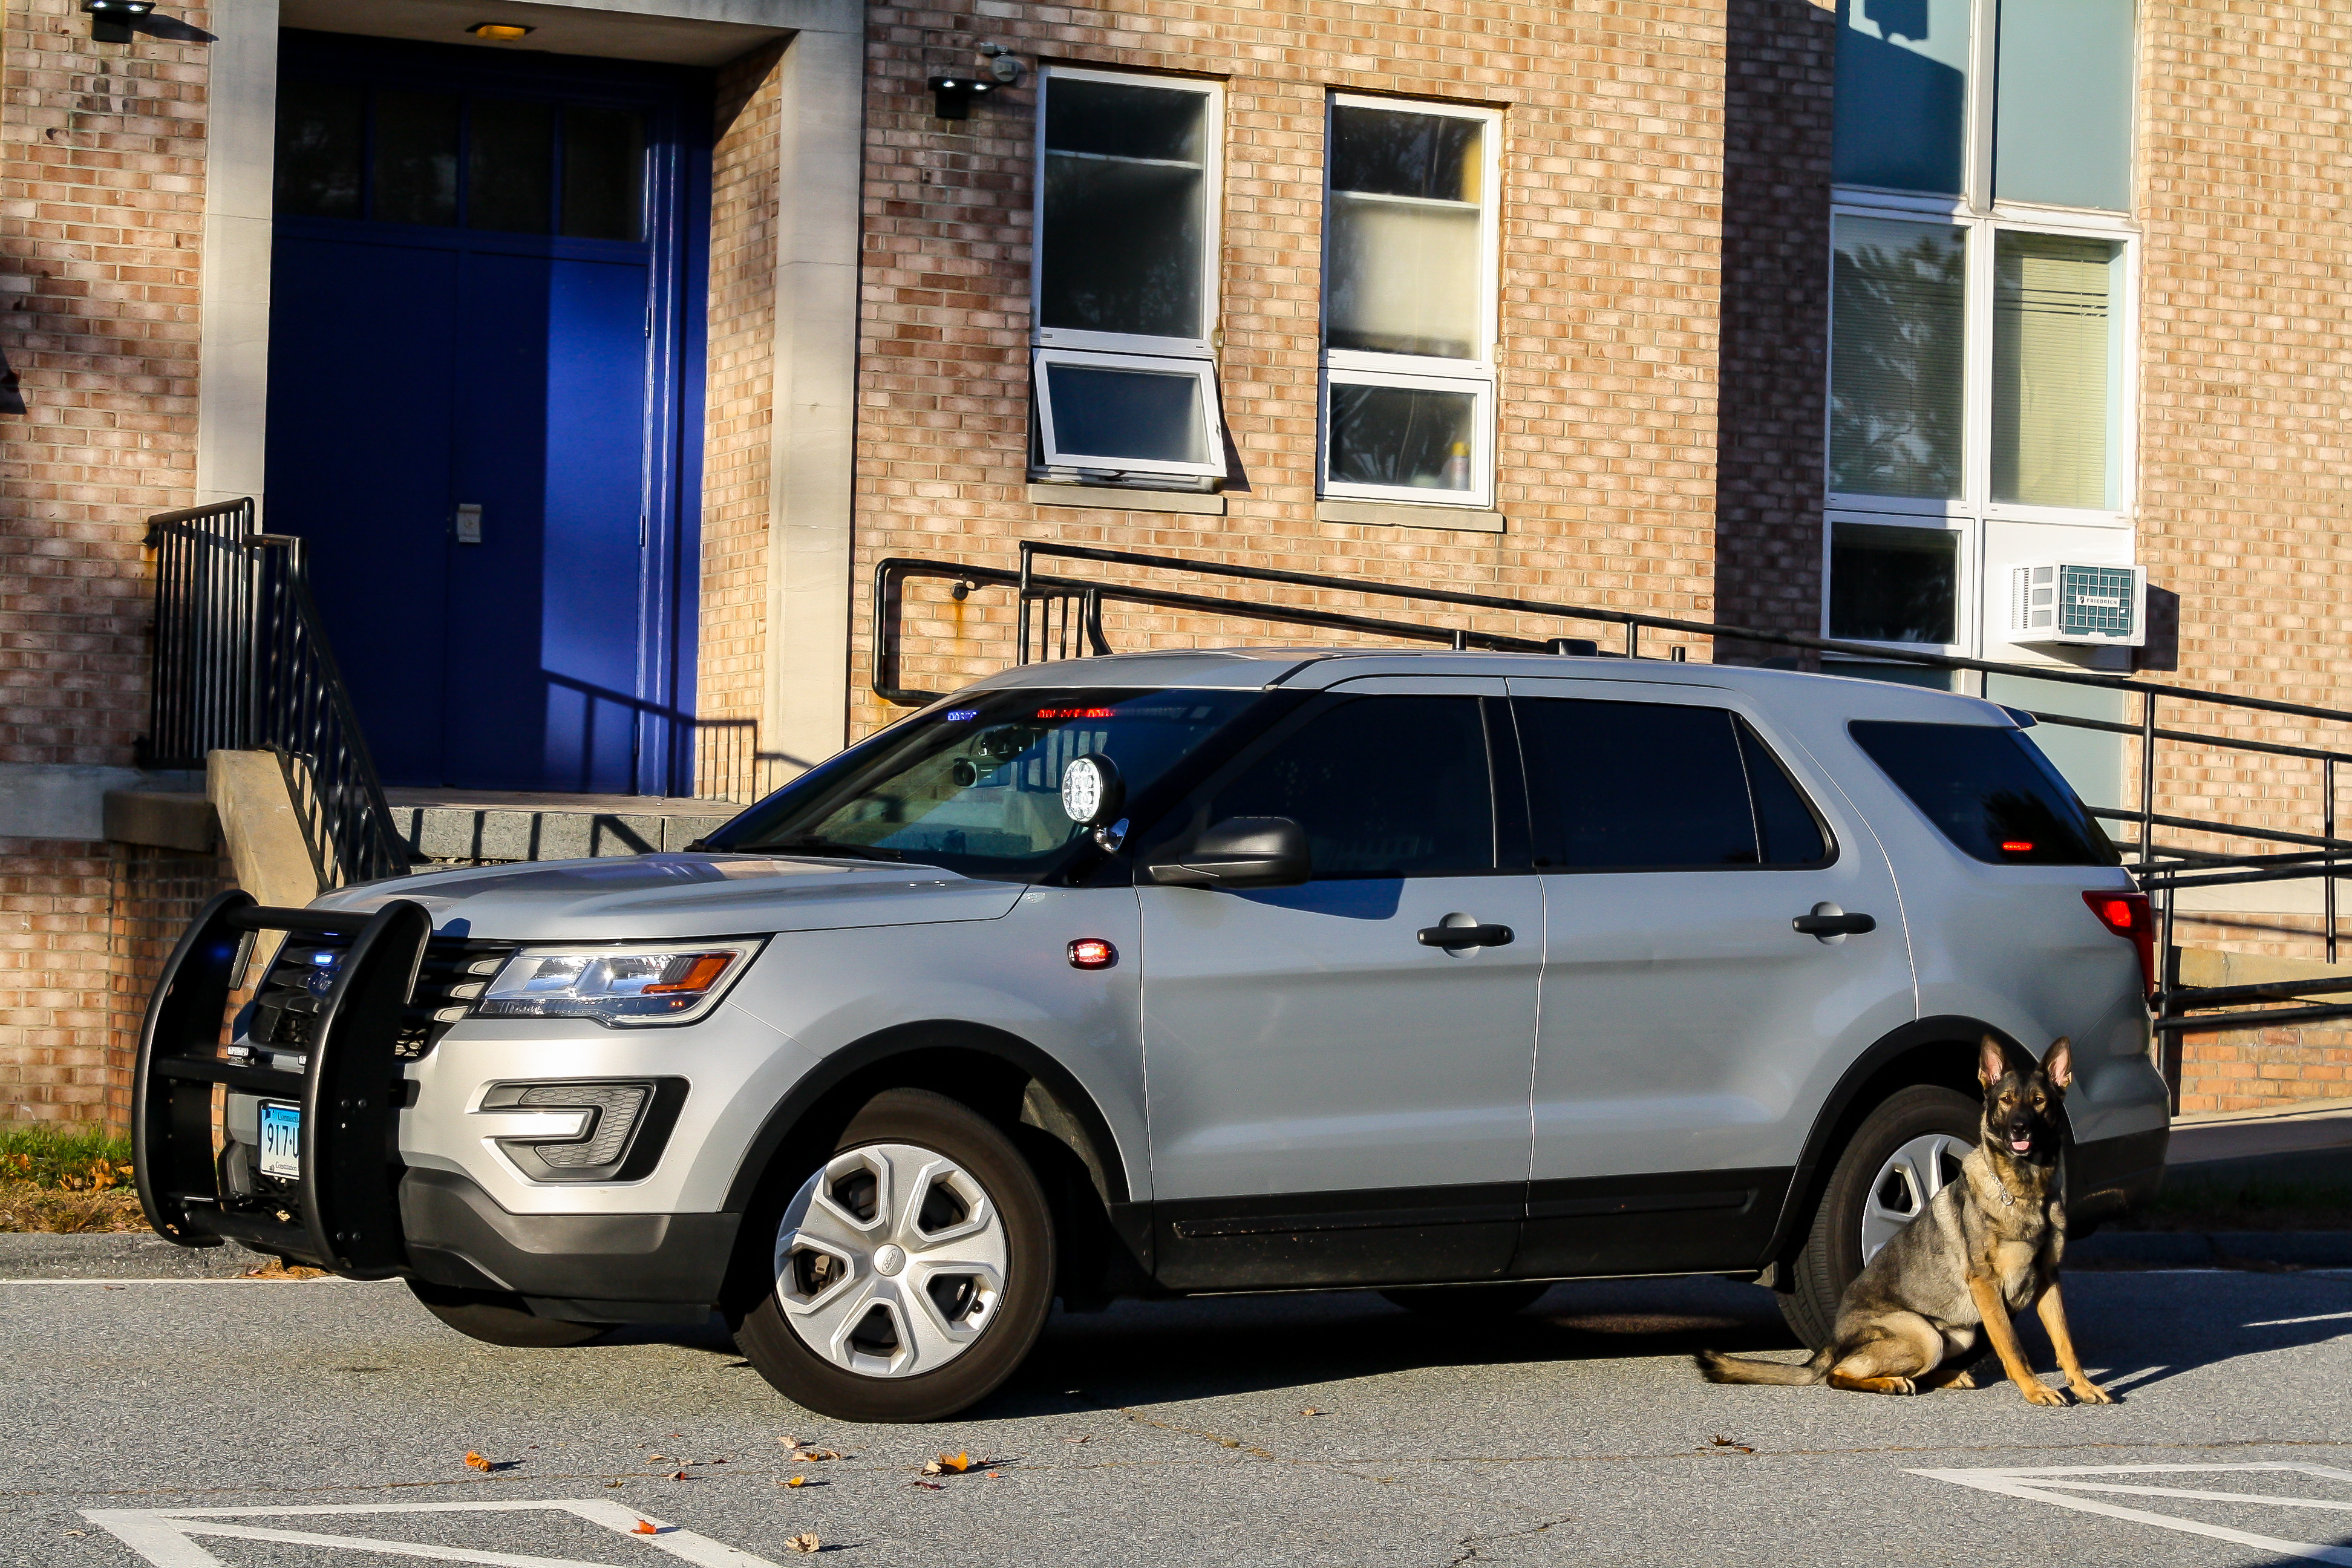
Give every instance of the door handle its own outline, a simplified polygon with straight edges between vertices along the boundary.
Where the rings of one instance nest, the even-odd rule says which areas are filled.
[[[1419,929],[1416,938],[1421,944],[1450,951],[1468,947],[1496,947],[1512,943],[1515,940],[1515,931],[1506,924],[1440,925]]]
[[[1792,918],[1791,926],[1795,931],[1824,940],[1850,934],[1865,934],[1876,929],[1874,917],[1865,913],[1845,913],[1834,903],[1823,902],[1816,905],[1809,913]]]

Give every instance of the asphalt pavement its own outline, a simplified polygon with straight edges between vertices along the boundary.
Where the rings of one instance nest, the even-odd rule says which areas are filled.
[[[1702,1383],[1686,1358],[1698,1345],[1796,1355],[1766,1290],[1718,1280],[1629,1281],[1559,1286],[1531,1311],[1496,1322],[1439,1322],[1350,1292],[1130,1304],[1053,1321],[1040,1352],[1003,1393],[970,1416],[929,1427],[862,1427],[810,1416],[772,1393],[719,1331],[635,1331],[579,1350],[507,1351],[441,1328],[398,1285],[193,1278],[0,1280],[0,1563],[51,1568],[340,1568],[425,1560],[542,1568],[690,1562],[716,1568],[802,1562],[791,1541],[814,1534],[823,1558],[855,1564],[1869,1564],[2352,1563],[2352,1428],[2342,1413],[2352,1358],[2352,1273],[2109,1270],[2068,1279],[2077,1342],[2122,1401],[2113,1407],[2030,1408],[2006,1384],[1907,1399]],[[942,1452],[972,1459],[964,1473],[923,1474]],[[793,1458],[783,1436],[843,1456]]]

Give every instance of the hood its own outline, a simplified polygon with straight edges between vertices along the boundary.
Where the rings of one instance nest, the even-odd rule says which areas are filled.
[[[987,920],[1008,914],[1026,889],[1024,884],[973,879],[933,866],[750,855],[667,854],[467,868],[373,882],[320,897],[312,908],[371,910],[396,899],[411,899],[430,911],[436,933],[500,940],[595,942],[668,939]]]

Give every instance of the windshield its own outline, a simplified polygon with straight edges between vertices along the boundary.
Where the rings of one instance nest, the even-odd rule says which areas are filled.
[[[858,752],[771,798],[711,841],[711,847],[732,851],[786,850],[935,864],[971,874],[1026,878],[1044,872],[1086,828],[1064,813],[1063,772],[1077,757],[1094,752],[1110,758],[1131,801],[1261,695],[1248,691],[1032,689],[980,692],[884,732]]]

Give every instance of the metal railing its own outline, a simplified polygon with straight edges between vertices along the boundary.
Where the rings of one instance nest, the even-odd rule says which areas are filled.
[[[279,758],[303,832],[327,881],[335,886],[406,873],[410,865],[308,586],[301,540],[258,531],[249,498],[151,517],[146,542],[158,552],[149,730],[139,751],[144,767],[202,769],[212,750],[270,751]]]
[[[904,678],[908,584],[925,580],[949,583],[957,602],[987,588],[1013,594],[1016,659],[1020,664],[1113,652],[1101,618],[1112,604],[1463,648],[1641,658],[1645,631],[2097,689],[2138,702],[2137,723],[2028,709],[2037,722],[2137,739],[2137,802],[2093,807],[2100,819],[2135,828],[2118,846],[2157,908],[2164,964],[2153,1005],[2168,1076],[2178,1087],[2179,1034],[2234,1027],[2290,1026],[2352,1018],[2352,1002],[2273,1010],[2264,1005],[2295,997],[2352,992],[2352,977],[2256,986],[2201,987],[2180,984],[2173,940],[2179,891],[2241,884],[2320,879],[2326,961],[2337,960],[2337,880],[2352,875],[2352,840],[2336,837],[2337,764],[2352,763],[2352,711],[2157,683],[2078,668],[2028,666],[1634,612],[1417,585],[1401,585],[1093,547],[1024,542],[1018,571],[902,556],[877,562],[873,586],[873,693],[885,703],[919,707],[943,695],[909,688]],[[2272,759],[2306,765],[2317,788],[2316,833],[2193,816],[2160,797],[2159,744]],[[1037,569],[1050,559],[1136,573],[1178,573],[1210,581],[1613,628],[1616,647],[1602,650],[1598,638],[1522,635],[1302,604],[1198,593],[1118,576],[1060,577]],[[2200,708],[2301,721],[2343,741],[2334,747],[2234,737],[2189,727]],[[2234,839],[2252,841],[2255,850],[2232,854],[2212,845]],[[2158,842],[2158,829],[2203,840]],[[1688,641],[1670,645],[1667,658],[1685,658]]]

